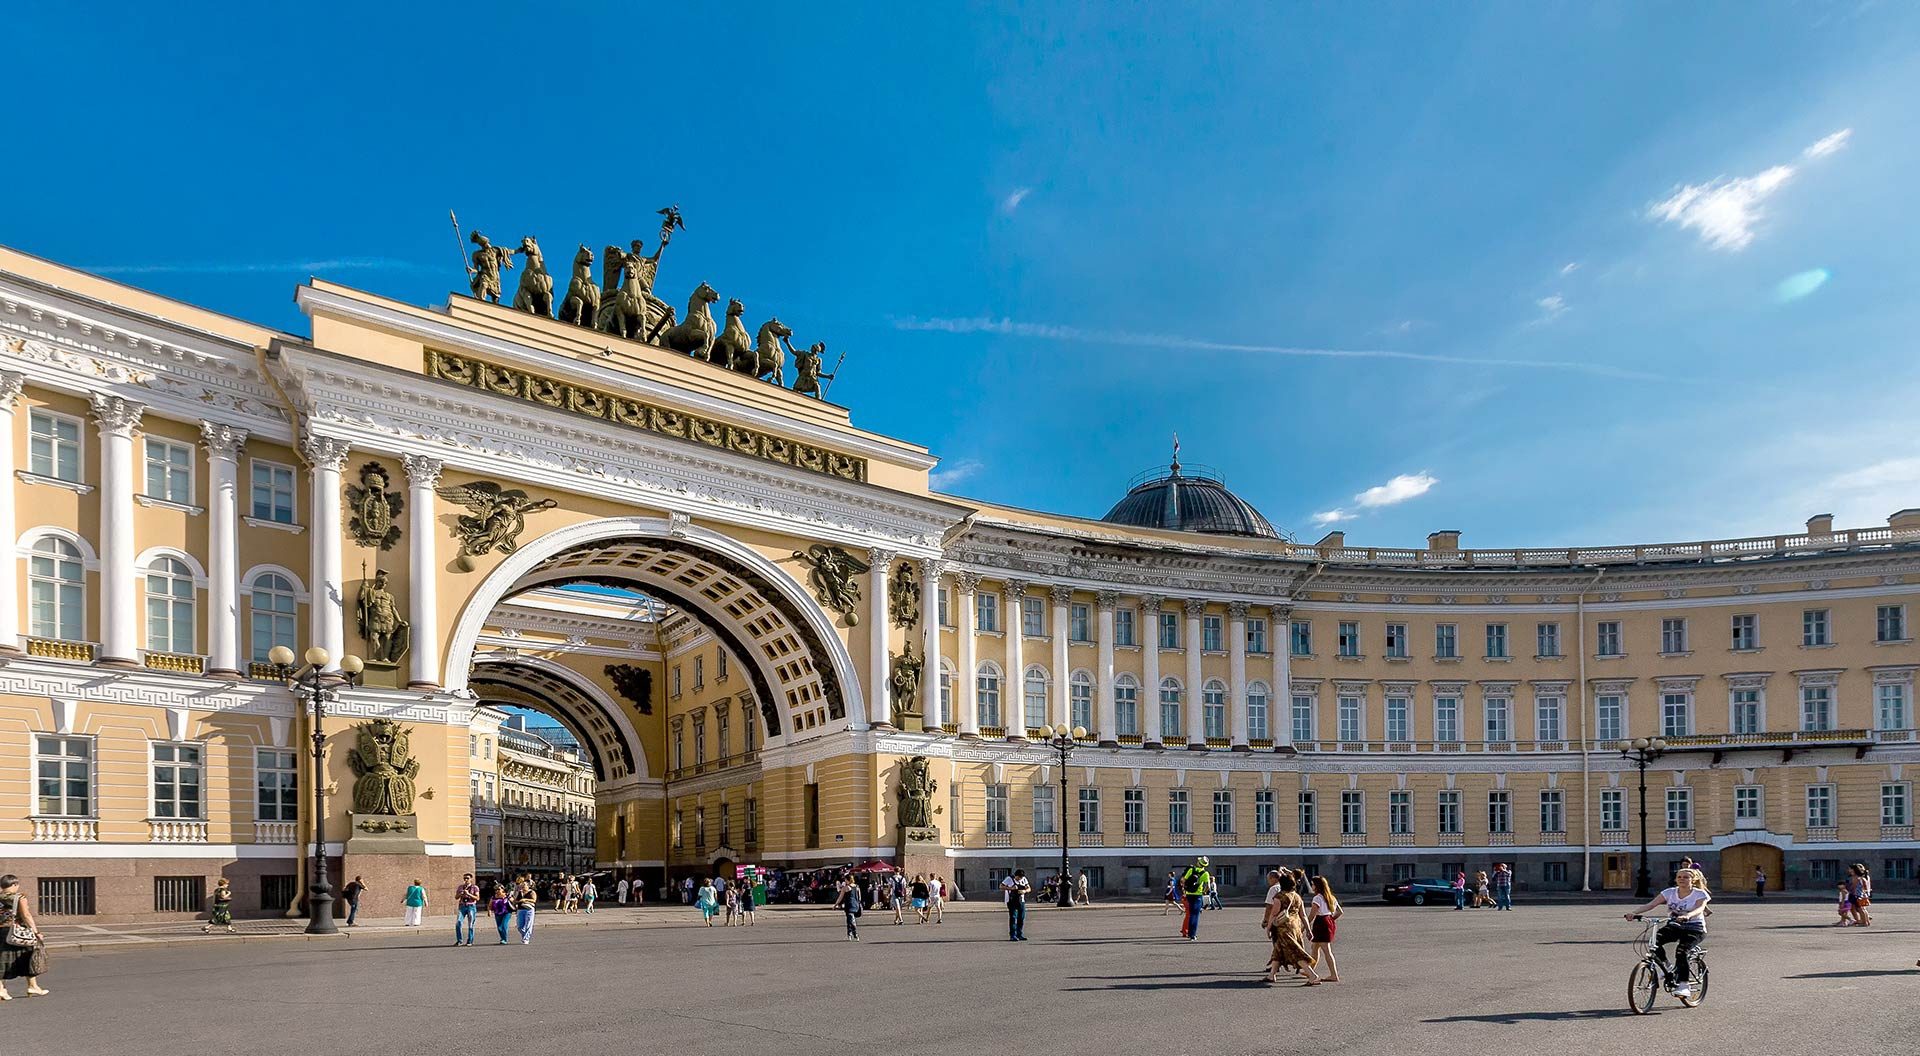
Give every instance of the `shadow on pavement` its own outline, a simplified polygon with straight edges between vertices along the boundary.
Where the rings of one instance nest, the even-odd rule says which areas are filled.
[[[1252,978],[1238,977],[1213,979],[1206,981],[1163,983],[1119,983],[1107,986],[1075,987],[1063,987],[1062,992],[1145,991],[1178,990],[1266,989],[1271,986],[1260,977],[1256,976]]]
[[[1631,938],[1616,938],[1612,939],[1564,940],[1541,940],[1535,944],[1539,945],[1614,945],[1619,944],[1628,945],[1632,944]]]
[[[1802,974],[1783,977],[1789,979],[1844,979],[1901,976],[1920,976],[1920,967],[1913,968],[1841,971]]]
[[[1478,1015],[1460,1015],[1428,1019],[1421,1021],[1427,1023],[1447,1023],[1468,1022],[1507,1025],[1515,1025],[1525,1022],[1551,1022],[1584,1021],[1628,1017],[1634,1014],[1628,1009],[1588,1009],[1541,1012],[1521,1012]]]

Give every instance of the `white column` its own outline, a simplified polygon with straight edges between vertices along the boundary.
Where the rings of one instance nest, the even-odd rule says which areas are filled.
[[[1118,598],[1117,591],[1101,591],[1097,593],[1098,619],[1098,655],[1096,677],[1096,716],[1099,744],[1104,747],[1118,746],[1117,720],[1113,695],[1115,677],[1114,638],[1115,608]]]
[[[1023,581],[1007,580],[1004,598],[1007,683],[1003,688],[1003,722],[1007,738],[1011,740],[1026,740],[1028,735],[1025,706],[1023,601],[1026,595],[1028,585]],[[1008,700],[1012,702],[1010,707],[1006,706]]]
[[[24,376],[18,372],[0,371],[0,487],[9,501],[0,502],[0,543],[7,551],[0,563],[0,653],[21,652],[19,617],[21,607],[19,581],[20,561],[12,551],[18,536],[14,504],[11,499],[15,492],[14,408],[24,388]]]
[[[1273,667],[1273,683],[1269,700],[1269,725],[1275,750],[1292,747],[1292,695],[1290,682],[1291,640],[1290,622],[1292,605],[1275,605],[1270,608],[1269,633],[1269,646]]]
[[[1158,617],[1162,600],[1159,596],[1142,595],[1137,628],[1145,639],[1142,643],[1142,684],[1141,691],[1143,746],[1157,748],[1163,746],[1160,697],[1160,659]]]
[[[922,671],[922,713],[928,726],[928,732],[939,732],[930,725],[939,711],[939,673],[942,660],[938,603],[938,594],[942,563],[939,559],[924,559],[921,563],[921,621],[923,666]],[[961,692],[956,684],[951,691],[956,708]]]
[[[443,469],[443,461],[422,455],[404,454],[400,459],[408,478],[409,614],[411,641],[408,688],[413,689],[436,689],[442,685],[442,662],[437,606],[437,527],[435,519],[435,489]]]
[[[1184,603],[1185,625],[1184,633],[1185,677],[1186,684],[1185,713],[1188,747],[1205,750],[1206,742],[1203,709],[1203,644],[1201,631],[1202,619],[1207,603],[1202,599],[1187,599]]]
[[[872,727],[891,728],[888,583],[894,552],[872,547],[869,551],[868,617],[870,622],[869,706],[868,723]]]
[[[134,513],[135,480],[133,438],[145,409],[143,404],[96,392],[90,400],[102,442],[101,527],[102,596],[101,609],[103,627],[99,662],[114,666],[140,666],[137,634],[139,623],[135,560]]]
[[[212,421],[202,421],[202,444],[207,454],[209,477],[208,529],[209,533],[209,671],[215,674],[240,675],[241,642],[239,614],[240,569],[238,559],[238,466],[248,434],[245,430]]]
[[[1069,610],[1074,591],[1068,586],[1055,586],[1050,588],[1052,661],[1053,671],[1051,721],[1053,725],[1066,724],[1071,726],[1069,636],[1071,628]]]
[[[335,662],[345,653],[345,613],[342,538],[343,534],[341,472],[349,452],[346,440],[311,434],[303,437],[300,448],[309,465],[311,480],[311,603],[312,643],[326,649]]]
[[[1229,708],[1231,747],[1235,750],[1248,750],[1247,678],[1246,661],[1246,624],[1248,605],[1243,602],[1231,602],[1228,607],[1228,644],[1230,660]]]
[[[981,577],[968,571],[956,574],[955,616],[957,628],[958,656],[954,700],[959,736],[979,738],[975,617],[975,595]]]

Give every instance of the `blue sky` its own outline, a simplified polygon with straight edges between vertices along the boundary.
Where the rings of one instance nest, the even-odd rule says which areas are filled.
[[[656,291],[677,306],[701,280],[847,357],[833,396],[864,426],[927,444],[946,459],[940,482],[960,495],[1097,518],[1179,433],[1187,460],[1212,464],[1277,524],[1310,542],[1336,523],[1356,542],[1411,546],[1443,527],[1482,547],[1666,540],[1788,531],[1817,511],[1863,526],[1920,501],[1916,171],[1920,166],[1920,8],[1902,4],[1128,6],[1063,4],[921,11],[918,6],[741,5],[694,20],[613,4],[292,7],[288,9],[36,4],[10,14],[9,81],[34,87],[16,125],[0,242],[274,326],[303,329],[291,290],[308,272],[425,304],[464,284],[446,210],[504,242],[535,234],[557,267],[574,247],[653,236],[656,208],[677,201],[688,223],[665,257]]]

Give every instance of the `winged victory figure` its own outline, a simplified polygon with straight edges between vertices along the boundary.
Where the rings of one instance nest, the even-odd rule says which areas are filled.
[[[440,497],[463,506],[472,513],[457,517],[457,532],[461,540],[463,553],[469,556],[479,556],[498,551],[505,554],[512,554],[518,547],[517,538],[525,529],[525,515],[558,506],[553,499],[533,499],[522,489],[504,489],[497,482],[479,481],[471,483],[438,487],[434,490]]]

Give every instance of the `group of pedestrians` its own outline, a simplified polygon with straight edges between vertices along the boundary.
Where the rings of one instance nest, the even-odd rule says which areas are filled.
[[[1451,883],[1451,887],[1456,911],[1471,908],[1492,908],[1498,910],[1512,910],[1513,874],[1509,864],[1502,862],[1496,864],[1493,872],[1479,871],[1470,879],[1464,871],[1457,871]]]
[[[1276,982],[1282,970],[1300,975],[1308,986],[1339,982],[1333,947],[1343,909],[1325,875],[1309,878],[1304,871],[1276,869],[1268,872],[1269,883],[1261,925],[1271,939],[1271,951],[1266,967],[1265,981]],[[1316,971],[1323,959],[1328,973],[1323,977]]]
[[[850,872],[842,875],[835,885],[831,904],[844,914],[847,941],[859,941],[858,923],[871,901],[876,909],[883,903],[893,910],[893,924],[906,924],[909,912],[917,924],[944,924],[944,904],[955,894],[952,887],[941,875],[929,873],[915,874],[909,879],[903,871],[894,873],[870,895],[865,894]],[[1017,900],[1009,898],[1010,912],[1017,907],[1019,923],[1012,926],[1009,938],[1017,941],[1021,936],[1020,927],[1024,922],[1025,896],[1030,887],[1022,886]],[[1025,885],[1024,871],[1015,871],[1020,884]],[[1003,883],[1003,893],[1009,890]]]
[[[1857,862],[1849,866],[1847,876],[1837,884],[1837,911],[1840,918],[1835,922],[1837,927],[1865,927],[1874,923],[1870,910],[1872,898],[1872,884],[1871,875],[1865,863]]]
[[[716,917],[724,916],[724,926],[752,926],[756,920],[756,901],[752,882],[745,878],[731,879],[714,878],[702,878],[694,902],[707,926],[713,926]]]

